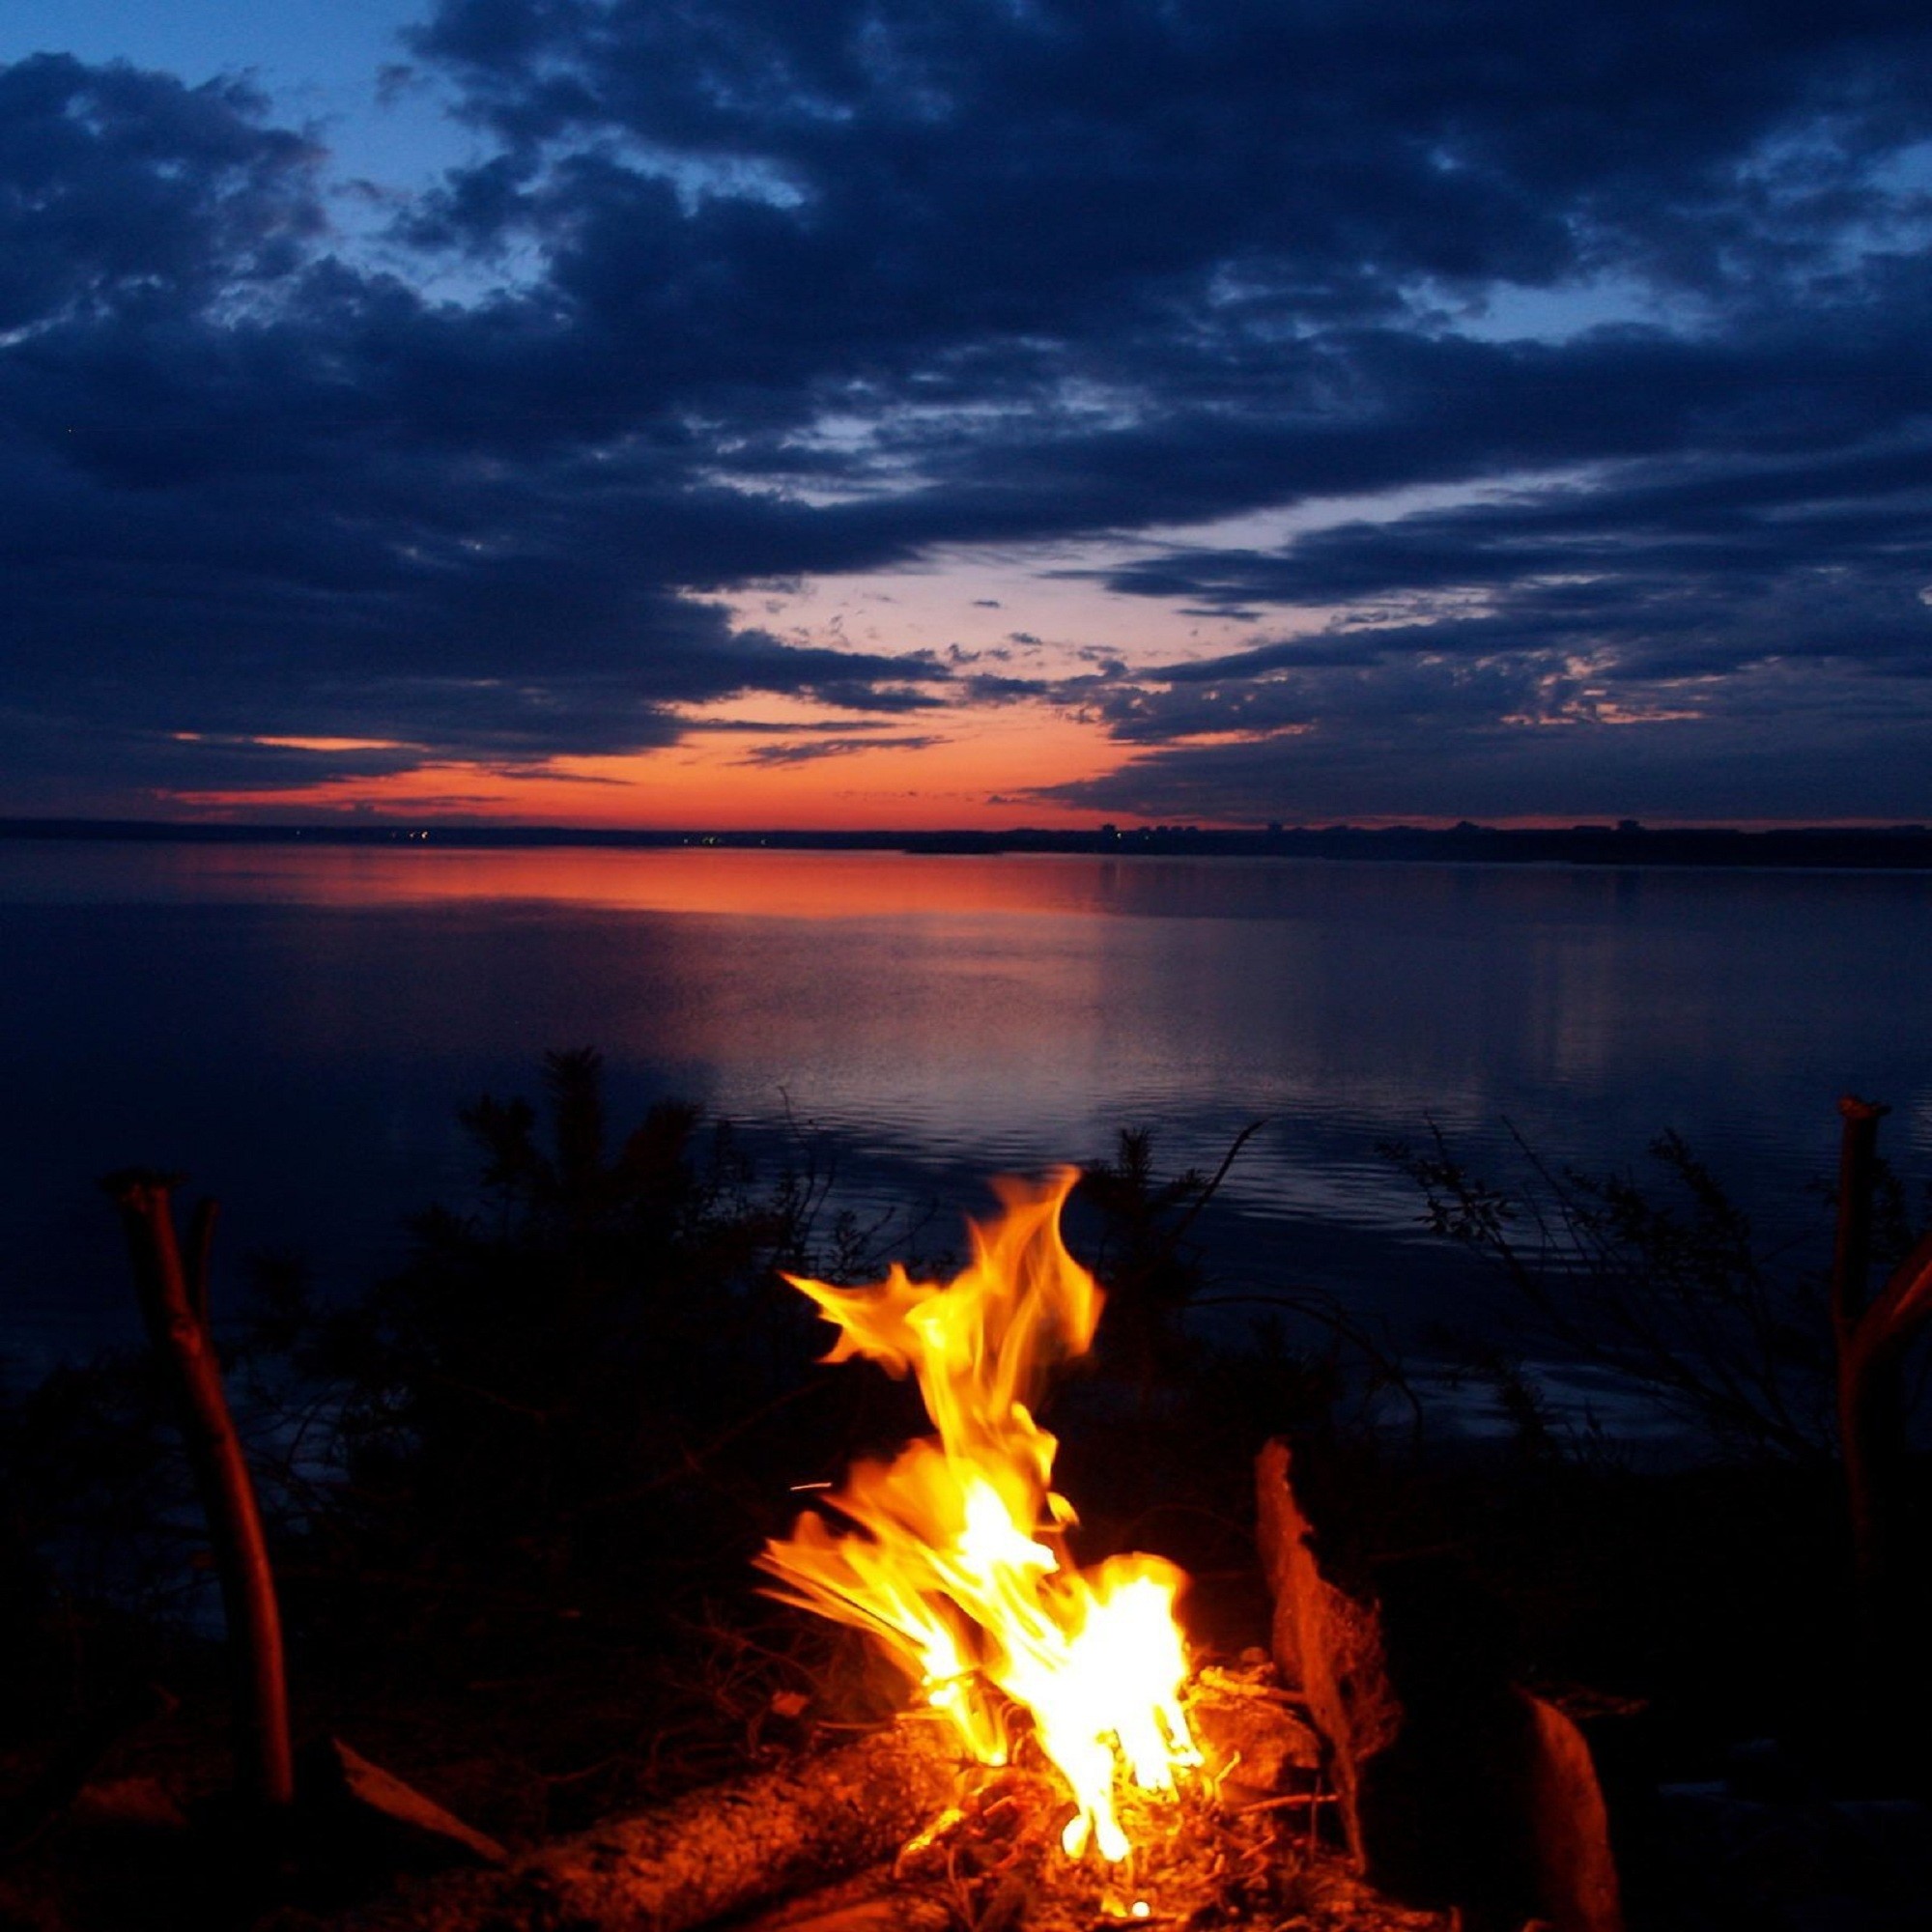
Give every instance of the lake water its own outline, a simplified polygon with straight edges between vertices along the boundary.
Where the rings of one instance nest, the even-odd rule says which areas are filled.
[[[1660,1129],[1681,1129],[1770,1227],[1817,1220],[1804,1185],[1833,1169],[1840,1092],[1889,1100],[1885,1149],[1911,1175],[1932,1174],[1932,888],[1922,875],[1355,865],[1284,861],[673,850],[518,851],[0,843],[0,1169],[6,1195],[0,1298],[16,1374],[134,1333],[123,1256],[98,1176],[124,1164],[180,1169],[223,1201],[222,1264],[255,1248],[300,1250],[324,1285],[353,1286],[402,1254],[402,1217],[434,1199],[464,1200],[474,1167],[454,1109],[480,1092],[534,1094],[545,1048],[594,1043],[610,1064],[612,1126],[671,1093],[740,1123],[768,1162],[803,1136],[859,1203],[984,1208],[983,1177],[1095,1156],[1125,1124],[1152,1125],[1162,1165],[1214,1164],[1243,1123],[1266,1118],[1228,1179],[1213,1258],[1232,1293],[1315,1281],[1411,1329],[1467,1290],[1455,1261],[1418,1230],[1416,1194],[1375,1151],[1378,1140],[1423,1138],[1432,1120],[1479,1166],[1507,1167],[1511,1122],[1548,1158],[1594,1169],[1636,1163]]]

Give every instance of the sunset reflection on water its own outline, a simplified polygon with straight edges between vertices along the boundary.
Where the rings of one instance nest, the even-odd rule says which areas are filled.
[[[112,897],[120,887],[161,898],[361,907],[499,901],[546,902],[602,911],[668,912],[767,918],[828,919],[1107,910],[1122,861],[1056,856],[918,855],[890,851],[780,850],[730,847],[470,849],[425,842],[372,847],[296,843],[271,845],[78,845],[63,849],[65,878],[39,882],[48,896]],[[0,889],[44,870],[7,863],[24,850],[43,860],[46,847],[0,850]]]
[[[545,1050],[594,1044],[610,1065],[612,1130],[661,1094],[688,1096],[743,1129],[769,1169],[805,1152],[833,1163],[857,1205],[944,1201],[950,1227],[989,1175],[1099,1158],[1126,1125],[1153,1126],[1162,1168],[1214,1164],[1242,1126],[1265,1116],[1224,1190],[1243,1225],[1227,1268],[1263,1285],[1319,1276],[1375,1302],[1427,1300],[1439,1260],[1421,1235],[1421,1203],[1376,1149],[1439,1124],[1485,1169],[1509,1162],[1511,1122],[1554,1158],[1598,1170],[1640,1160],[1652,1135],[1677,1125],[1751,1196],[1786,1212],[1832,1157],[1839,1091],[1871,1091],[1895,1105],[1892,1150],[1909,1173],[1932,1161],[1932,997],[1917,965],[1932,945],[1932,888],[1921,879],[1056,855],[1026,858],[718,849],[504,849],[14,844],[0,846],[0,899],[14,943],[0,953],[11,1113],[0,1124],[0,1156],[34,1208],[17,1234],[17,1290],[49,1321],[100,1304],[120,1266],[92,1182],[131,1162],[181,1168],[224,1195],[235,1245],[308,1248],[326,1272],[365,1273],[395,1249],[410,1211],[474,1187],[475,1157],[455,1112],[480,1093],[537,1094]]]

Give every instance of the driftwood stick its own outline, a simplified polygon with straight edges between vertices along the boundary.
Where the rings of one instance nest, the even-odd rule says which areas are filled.
[[[215,1216],[213,1203],[204,1203],[193,1217],[189,1264],[184,1264],[170,1203],[171,1178],[139,1169],[107,1176],[102,1184],[116,1201],[128,1245],[139,1304],[153,1344],[173,1382],[184,1440],[210,1532],[238,1683],[237,1766],[239,1792],[268,1811],[285,1811],[294,1800],[294,1782],[279,1611],[257,1500],[236,1426],[226,1401],[207,1313],[207,1261]]]
[[[941,1809],[957,1788],[959,1768],[925,1725],[904,1724],[815,1758],[689,1794],[664,1807],[541,1847],[505,1870],[467,1873],[430,1881],[351,1917],[343,1932],[684,1932],[745,1908],[838,1879],[889,1856]]]

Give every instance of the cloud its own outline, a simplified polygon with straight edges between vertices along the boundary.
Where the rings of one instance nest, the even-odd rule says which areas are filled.
[[[896,735],[824,737],[753,747],[737,761],[744,765],[765,767],[797,765],[825,759],[845,757],[883,749],[912,751],[928,749],[949,742],[943,734],[909,734]]]
[[[1732,0],[1577,10],[1489,0],[1388,25],[1365,0],[1311,11],[1206,0],[1185,9],[749,0],[441,0],[413,37],[408,83],[456,98],[479,154],[406,204],[378,250],[331,229],[329,160],[251,89],[43,55],[0,71],[0,642],[3,794],[16,810],[229,785],[270,792],[377,754],[265,753],[265,739],[382,741],[396,758],[526,767],[677,742],[694,704],[769,696],[888,720],[986,701],[1078,710],[1118,740],[1120,774],[1040,797],[1205,817],[1349,813],[1400,791],[1492,815],[1620,783],[1669,797],[1752,795],[1751,815],[1832,810],[1910,790],[1932,704],[1923,565],[1932,516],[1932,26],[1916,4],[1765,10]],[[957,549],[1089,573],[1096,591],[1174,611],[1173,651],[1098,642],[1094,678],[984,679],[953,658],[783,640],[729,614],[749,586],[917,567]],[[1259,628],[1248,644],[1186,658],[1187,617]],[[761,748],[838,757],[881,741],[850,728]],[[1293,514],[1297,535],[1255,542],[1228,522]],[[1021,590],[970,600],[1027,621]]]
[[[1372,731],[1328,731],[1165,750],[1133,758],[1104,778],[1041,788],[1037,800],[1155,821],[1320,823],[1334,820],[1333,800],[1346,796],[1357,819],[1412,820],[1516,817],[1600,820],[1629,815],[1661,820],[1734,822],[1761,816],[1768,761],[1779,776],[1780,816],[1821,821],[1842,816],[1899,823],[1922,818],[1924,792],[1918,776],[1932,755],[1932,731],[1921,717],[1902,722],[1861,717],[1806,720],[1792,712],[1732,720],[1532,727],[1412,716]]]
[[[114,307],[169,307],[199,299],[233,300],[285,273],[302,244],[326,227],[315,179],[323,154],[303,136],[261,125],[265,99],[243,82],[225,78],[191,89],[175,78],[120,66],[94,69],[64,55],[41,54],[0,70],[0,331],[39,331]]]

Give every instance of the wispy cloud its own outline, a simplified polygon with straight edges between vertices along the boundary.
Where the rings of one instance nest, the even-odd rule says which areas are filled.
[[[737,762],[756,766],[795,765],[883,750],[917,751],[944,744],[949,741],[941,734],[911,734],[893,736],[852,736],[809,738],[751,748]]]

